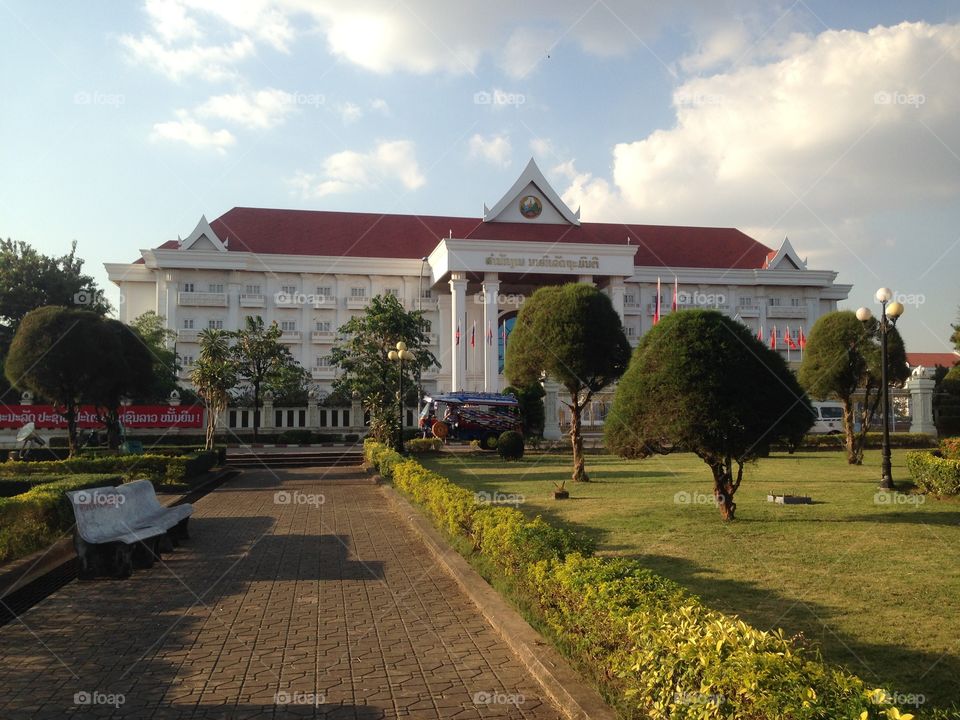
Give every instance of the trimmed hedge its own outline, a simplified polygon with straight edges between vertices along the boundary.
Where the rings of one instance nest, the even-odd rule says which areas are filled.
[[[907,455],[906,464],[915,485],[924,492],[936,495],[960,495],[960,459],[953,459],[939,456],[930,452],[912,452]]]
[[[524,438],[519,432],[513,431],[505,431],[499,437],[497,443],[497,451],[499,456],[504,459],[510,460],[523,458],[524,452]]]
[[[46,476],[27,492],[11,497],[0,498],[0,562],[12,560],[48,546],[70,531],[74,523],[73,511],[64,495],[68,491],[100,486],[116,486],[122,483],[123,477],[117,474],[78,474],[66,476]]]
[[[738,619],[707,608],[684,588],[647,570],[635,561],[595,557],[590,543],[578,534],[552,526],[539,517],[529,520],[515,508],[480,503],[471,492],[376,442],[365,442],[365,458],[424,510],[437,527],[472,544],[473,554],[494,569],[525,601],[529,613],[552,635],[559,648],[583,669],[591,673],[608,700],[629,717],[714,719],[727,718],[830,720],[853,718],[860,720],[901,717],[882,690],[870,690],[860,678],[824,664],[817,652],[800,647],[781,632],[761,632]]]
[[[198,452],[181,456],[149,455],[114,455],[99,457],[82,457],[53,462],[7,462],[0,465],[0,475],[16,476],[44,474],[95,473],[120,473],[126,476],[143,474],[162,479],[169,483],[184,483],[214,467],[218,462],[221,451]]]
[[[440,452],[443,448],[443,441],[438,438],[417,438],[406,441],[405,445],[406,451],[412,454],[420,454],[434,452]]]
[[[795,450],[843,450],[845,446],[845,437],[842,433],[833,435],[822,434],[806,435],[801,443]],[[937,441],[934,436],[920,433],[890,433],[890,443],[892,448],[932,448],[937,446]],[[868,432],[865,437],[865,449],[880,449],[882,445],[882,432]],[[789,450],[788,446],[783,443],[774,443],[771,448],[778,451]]]

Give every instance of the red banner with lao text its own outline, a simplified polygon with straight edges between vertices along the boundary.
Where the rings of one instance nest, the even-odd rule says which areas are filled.
[[[201,428],[203,424],[203,406],[193,406],[171,407],[167,405],[133,405],[121,409],[120,418],[125,428]],[[0,428],[18,428],[30,422],[35,423],[37,428],[48,429],[67,429],[66,421],[52,405],[0,405]],[[94,406],[81,406],[78,412],[78,428],[100,428],[104,425],[98,420]]]

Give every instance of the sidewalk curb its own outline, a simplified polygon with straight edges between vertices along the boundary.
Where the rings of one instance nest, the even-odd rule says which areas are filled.
[[[556,707],[571,720],[616,720],[616,714],[595,690],[587,685],[583,679],[556,650],[505,601],[503,597],[480,576],[459,553],[450,546],[424,516],[390,485],[381,484],[385,494],[394,507],[420,537],[436,560],[453,578],[539,684]]]

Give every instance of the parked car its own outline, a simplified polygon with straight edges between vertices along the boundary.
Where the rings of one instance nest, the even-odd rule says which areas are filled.
[[[808,432],[811,434],[839,434],[843,432],[843,407],[842,403],[836,402],[813,402],[815,421],[813,426]]]
[[[424,398],[424,404],[419,417],[419,425],[425,436],[431,436],[443,439],[449,438],[463,441],[478,440],[484,449],[495,449],[500,434],[510,430],[522,433],[522,419],[518,399],[510,394],[458,392],[433,395]]]

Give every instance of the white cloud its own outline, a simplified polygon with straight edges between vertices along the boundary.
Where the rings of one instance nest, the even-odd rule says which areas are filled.
[[[335,107],[344,124],[350,124],[360,119],[364,115],[362,108],[354,103],[349,101],[340,103]]]
[[[232,122],[250,129],[268,129],[282,122],[294,108],[293,96],[287,92],[272,88],[268,88],[253,92],[213,96],[196,109],[200,116],[213,117]]]
[[[331,155],[324,160],[321,173],[317,174],[298,171],[288,184],[304,198],[315,198],[335,194],[358,191],[377,186],[385,182],[399,182],[406,190],[414,190],[426,183],[416,159],[414,142],[407,140],[381,141],[369,152],[344,151]]]
[[[510,165],[512,158],[512,150],[509,136],[503,135],[493,135],[486,137],[476,133],[469,139],[469,153],[471,158],[480,158],[500,167],[506,167]]]
[[[120,40],[134,61],[148,65],[172,80],[178,81],[186,77],[197,76],[209,81],[218,81],[237,76],[234,65],[252,55],[254,51],[254,43],[246,36],[226,45],[203,45],[197,42],[191,44],[174,47],[163,40],[153,36],[143,36],[136,38],[125,34]]]
[[[193,119],[187,111],[179,109],[176,113],[178,119],[166,122],[154,124],[150,140],[157,141],[165,140],[184,143],[196,149],[212,149],[221,154],[225,153],[226,149],[234,144],[236,138],[227,130],[223,129],[212,131],[202,124]]]
[[[390,116],[391,111],[387,101],[381,98],[376,98],[370,101],[370,105],[371,109],[385,116]]]

